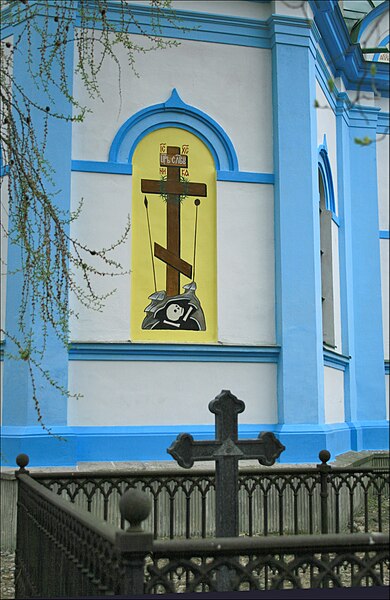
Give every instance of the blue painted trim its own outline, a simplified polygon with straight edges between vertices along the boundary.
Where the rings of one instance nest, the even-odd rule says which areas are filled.
[[[262,347],[203,345],[177,344],[143,344],[121,343],[72,343],[69,352],[69,360],[106,361],[142,361],[215,362],[234,362],[277,363],[280,351],[280,347]]]
[[[253,183],[270,184],[274,184],[275,179],[274,174],[266,173],[249,172],[237,171],[217,171],[217,180],[222,181],[240,182]]]
[[[340,9],[336,0],[309,0],[313,12],[314,20],[321,33],[320,47],[331,70],[333,77],[341,77],[346,89],[358,89],[362,91],[371,91],[375,89],[381,96],[389,96],[389,84],[388,65],[381,63],[377,63],[377,71],[373,77],[370,72],[371,62],[365,61],[359,44],[351,44],[348,30]]]
[[[161,9],[158,36],[190,40],[262,48],[269,48],[269,35],[267,24],[263,21],[249,18],[183,10],[174,9],[173,11]],[[129,4],[137,24],[130,22],[128,26],[128,33],[139,34],[140,27],[146,32],[152,35],[156,35],[151,26],[151,12],[150,7],[137,4]],[[121,25],[121,20],[117,5],[113,2],[108,2],[107,18],[115,24]],[[79,19],[76,19],[76,27],[79,23]],[[174,22],[178,23],[177,27]]]
[[[362,19],[359,30],[358,37],[359,42],[361,38],[363,33],[368,26],[383,13],[387,10],[389,10],[389,5],[387,1],[376,7]]]
[[[275,23],[275,34],[272,52],[273,65],[272,74],[273,105],[278,109],[273,111],[273,144],[275,179],[274,211],[275,259],[275,300],[276,340],[281,349],[277,378],[278,418],[280,423],[320,423],[324,421],[324,390],[322,336],[319,218],[318,204],[312,200],[318,197],[318,164],[316,110],[314,105],[315,89],[316,31],[311,29],[309,22],[301,21],[302,44],[296,44],[293,37],[288,35],[289,28],[279,18]],[[305,273],[305,277],[297,277],[297,272]],[[312,252],[317,246],[318,252]]]
[[[149,133],[157,129],[168,127],[178,127],[189,131],[200,137],[209,149],[213,157],[217,170],[230,171],[239,171],[238,160],[232,143],[225,131],[216,121],[200,110],[183,102],[176,89],[173,89],[170,98],[164,103],[154,105],[141,110],[128,119],[121,127],[115,136],[109,152],[109,162],[131,163],[134,151],[139,142]]]
[[[324,366],[331,367],[339,370],[344,371],[348,368],[351,357],[345,356],[334,352],[329,350],[324,349],[323,355],[324,357]]]
[[[11,335],[7,339],[7,351],[4,358],[2,421],[6,425],[37,424],[37,414],[33,399],[34,392],[27,362],[11,358],[19,353],[11,339],[13,336],[20,340],[19,319],[21,292],[23,285],[23,274],[21,270],[21,249],[8,238],[8,274],[13,273],[6,290],[6,317],[5,330]],[[41,88],[30,73],[38,72],[41,61],[40,47],[41,43],[40,28],[46,27],[43,16],[38,12],[34,19],[34,25],[29,33],[21,26],[17,52],[14,53],[14,75],[24,94],[34,105],[31,110],[38,145],[41,144],[44,127],[45,115],[34,106],[44,106],[47,102],[52,108],[52,113],[67,115],[73,113],[71,105],[58,86],[49,82],[47,91]],[[49,325],[44,355],[39,357],[40,371],[33,366],[36,390],[43,420],[46,426],[67,424],[67,397],[58,390],[44,377],[43,372],[48,372],[62,389],[68,389],[68,370],[67,349],[57,337]],[[60,206],[61,212],[65,219],[64,230],[67,235],[69,226],[66,217],[70,209],[70,186],[71,182],[70,167],[72,126],[66,119],[58,119],[50,118],[46,143],[46,154],[49,158],[50,164],[56,174],[55,178],[50,178],[47,173],[43,173],[44,184],[48,193],[53,195],[53,202]],[[73,25],[70,21],[69,42],[60,57],[61,71],[69,83],[71,94],[74,70]],[[43,342],[43,328],[39,316],[31,324],[30,305],[27,303],[25,330],[34,329],[34,343],[39,351]],[[22,112],[25,105],[25,100],[16,88],[15,91],[16,102]],[[58,57],[53,57],[52,73],[59,73]],[[56,23],[50,19],[47,24],[49,36],[56,28]],[[13,229],[12,214],[10,214],[9,230]],[[21,127],[20,120],[16,117],[16,127]],[[27,55],[32,60],[26,61]]]
[[[390,231],[388,230],[382,230],[380,231],[379,232],[379,238],[382,239],[390,239]]]
[[[86,427],[52,427],[52,433],[65,437],[66,441],[59,440],[46,434],[40,427],[2,427],[2,448],[1,459],[4,466],[13,468],[16,455],[23,452],[30,456],[30,467],[75,466],[78,462],[172,461],[166,450],[180,433],[188,432],[197,440],[206,440],[215,437],[214,425],[210,414],[210,424],[204,425],[180,424],[172,426]],[[239,438],[256,438],[261,431],[272,431],[286,447],[280,458],[279,463],[318,463],[318,452],[326,447],[334,458],[338,455],[351,450],[386,450],[388,446],[388,421],[369,421],[315,425],[298,424],[292,425],[262,424],[239,424]]]
[[[0,361],[1,363],[4,359],[4,356],[5,340],[0,340]],[[0,391],[2,391],[1,389]]]
[[[382,39],[378,45],[378,47],[386,47],[386,46],[390,39],[390,37],[388,34],[383,40]],[[379,61],[380,53],[376,53],[373,58],[373,62],[377,62]]]
[[[72,171],[77,172],[105,173],[110,174],[132,175],[132,165],[120,163],[82,160],[72,160]],[[269,173],[263,173],[236,171],[217,171],[217,181],[226,181],[250,183],[274,184],[274,175]]]
[[[72,171],[81,172],[104,173],[115,174],[132,175],[132,165],[113,162],[92,161],[86,160],[72,160],[71,165]]]
[[[390,375],[390,365],[389,361],[385,361],[384,366],[385,371],[385,375]]]
[[[326,136],[324,136],[324,143],[318,147],[318,167],[319,167],[324,185],[325,193],[326,208],[331,211],[333,215],[337,218],[335,214],[335,203],[333,181],[330,162],[329,160],[326,142]]]

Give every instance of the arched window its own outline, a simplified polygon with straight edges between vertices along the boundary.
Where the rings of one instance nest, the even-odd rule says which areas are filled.
[[[321,267],[321,288],[322,310],[323,342],[327,346],[335,348],[334,308],[333,272],[332,241],[332,217],[334,210],[334,200],[333,187],[330,166],[326,150],[322,148],[320,152],[318,168],[319,207],[320,217],[320,245]]]

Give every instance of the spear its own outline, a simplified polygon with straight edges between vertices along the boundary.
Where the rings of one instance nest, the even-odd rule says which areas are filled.
[[[195,274],[196,254],[197,237],[198,217],[198,208],[200,204],[200,200],[199,199],[195,199],[194,203],[196,208],[195,216],[194,237],[194,242],[193,263],[193,280],[195,283]]]
[[[154,282],[154,286],[155,292],[157,292],[156,277],[154,258],[152,248],[152,239],[150,221],[149,217],[148,202],[146,195],[144,198],[144,204],[146,211],[147,222],[148,228],[149,241],[151,257],[153,274]]]

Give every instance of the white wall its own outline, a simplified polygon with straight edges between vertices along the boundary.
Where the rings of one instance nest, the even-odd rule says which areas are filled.
[[[245,412],[240,419],[241,423],[277,423],[276,378],[276,365],[272,364],[237,363],[145,362],[141,361],[105,362],[71,361],[69,365],[69,381],[71,392],[83,393],[83,398],[78,399],[70,398],[68,404],[68,424],[72,426],[116,426],[198,424],[211,424],[215,422],[208,408],[208,403],[223,389],[230,389],[232,393],[245,402],[246,406]]]
[[[389,345],[390,345],[389,338],[390,336],[389,331],[390,327],[389,308],[390,304],[389,299],[389,271],[390,267],[389,254],[389,245],[390,243],[388,239],[380,239],[380,246],[381,270],[381,279],[382,287],[381,291],[382,297],[382,312],[383,326],[384,348],[384,353],[385,359],[389,360],[390,356]]]
[[[200,12],[241,17],[245,18],[262,19],[267,19],[271,14],[271,3],[267,2],[263,2],[224,0],[200,0],[196,1],[188,0],[173,0],[172,4],[173,10],[180,10]],[[149,3],[145,0],[145,4]]]
[[[80,216],[71,226],[72,235],[87,244],[93,249],[107,248],[120,238],[125,228],[128,215],[131,215],[131,177],[123,175],[81,173],[73,172],[72,177],[72,210],[76,209],[78,201],[83,197],[84,203]],[[71,318],[71,341],[108,341],[115,342],[128,340],[130,329],[130,273],[117,277],[91,277],[99,293],[106,293],[116,288],[117,292],[106,300],[104,312],[98,312],[86,309],[76,301],[74,295],[70,295],[70,307],[79,313],[79,319]],[[125,271],[129,271],[131,262],[130,237],[110,255],[121,264]],[[101,262],[89,255],[87,263],[102,266]],[[85,287],[79,276],[78,282]]]
[[[344,372],[340,370],[325,366],[324,369],[324,399],[325,421],[326,424],[344,422],[345,418],[344,409]]]
[[[221,343],[254,344],[275,344],[274,243],[274,217],[273,186],[220,182],[217,186],[217,215],[218,257],[217,262],[218,284],[218,338]]]
[[[183,101],[203,111],[219,123],[230,138],[237,152],[241,171],[248,171],[273,173],[272,123],[271,50],[182,40],[179,47],[137,55],[136,66],[141,78],[136,77],[127,64],[124,50],[119,45],[116,52],[122,68],[122,103],[120,103],[117,68],[109,59],[105,64],[98,79],[104,102],[89,99],[78,76],[74,84],[74,94],[81,103],[89,106],[93,112],[87,115],[84,122],[73,125],[73,159],[106,161],[111,143],[120,126],[136,112],[155,104],[164,102],[170,97],[172,89],[176,88]],[[135,42],[140,43],[140,36],[134,36]]]
[[[217,262],[218,292],[218,341],[228,344],[241,344],[264,345],[275,344],[274,277],[274,238],[273,187],[268,185],[217,182],[217,224],[218,255]],[[83,173],[72,173],[72,207],[74,211],[80,197],[84,199],[84,204],[80,217],[72,226],[72,234],[93,248],[107,247],[120,237],[126,222],[127,215],[131,213],[131,176]],[[105,302],[105,308],[101,313],[85,309],[71,297],[71,306],[79,315],[79,319],[71,319],[71,340],[76,341],[95,341],[116,342],[129,340],[130,330],[130,297],[131,275],[127,274],[119,277],[93,277],[97,288],[102,294],[116,287],[118,291]],[[125,270],[130,270],[131,260],[131,230],[128,240],[113,253],[112,257],[119,261]]]

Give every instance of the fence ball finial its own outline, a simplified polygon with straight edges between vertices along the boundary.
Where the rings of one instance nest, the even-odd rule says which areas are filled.
[[[129,489],[120,497],[119,506],[120,512],[123,518],[131,524],[127,531],[132,532],[142,531],[141,523],[148,517],[151,511],[152,503],[151,499],[145,492],[135,489]]]
[[[324,449],[319,452],[319,458],[323,464],[327,463],[329,460],[331,456],[330,452],[328,450]]]
[[[25,467],[29,464],[29,457],[27,454],[21,453],[16,458],[16,463],[19,467],[19,472],[22,473],[26,471]]]

